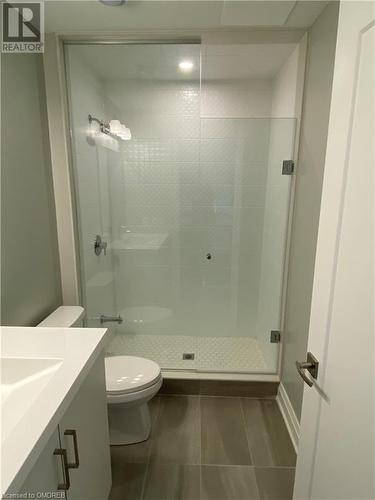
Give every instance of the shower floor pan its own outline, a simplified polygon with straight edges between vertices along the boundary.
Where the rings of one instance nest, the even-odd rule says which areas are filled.
[[[107,349],[108,355],[129,355],[145,357],[153,360],[159,364],[163,370],[196,370],[204,372],[249,373],[271,373],[275,371],[272,367],[268,366],[257,339],[241,337],[204,337],[157,335],[134,335],[119,333],[113,339]],[[183,359],[187,355],[193,354],[195,359]]]

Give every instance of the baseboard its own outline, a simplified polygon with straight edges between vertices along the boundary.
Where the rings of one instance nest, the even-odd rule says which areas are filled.
[[[277,394],[279,382],[261,381],[231,380],[188,379],[183,379],[179,378],[175,379],[163,377],[163,385],[158,394],[177,395],[190,395],[213,396],[236,397],[267,398],[275,398]]]
[[[292,441],[294,447],[297,453],[299,440],[300,430],[300,424],[297,418],[287,393],[282,383],[280,383],[276,400],[283,417]]]
[[[267,373],[237,373],[231,372],[225,373],[204,371],[188,370],[168,370],[162,369],[163,379],[171,379],[176,380],[181,379],[188,380],[214,380],[223,381],[221,380],[238,381],[275,382],[279,383],[280,379],[279,375]]]

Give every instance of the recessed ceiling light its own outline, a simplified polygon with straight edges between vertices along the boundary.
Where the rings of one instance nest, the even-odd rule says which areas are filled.
[[[179,69],[184,72],[189,72],[193,69],[194,65],[192,61],[188,60],[184,60],[179,63]]]

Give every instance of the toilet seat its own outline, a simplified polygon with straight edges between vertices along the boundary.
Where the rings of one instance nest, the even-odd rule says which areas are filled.
[[[143,401],[147,402],[158,392],[161,387],[163,381],[161,376],[160,379],[154,384],[144,389],[129,393],[107,393],[107,401],[109,405],[117,405],[125,403],[128,405],[134,404],[138,404]]]
[[[125,399],[122,397],[136,393],[146,393],[148,388],[155,391],[157,385],[161,384],[162,377],[160,367],[154,362],[144,358],[129,356],[114,356],[105,358],[106,386],[107,397],[112,400]],[[128,400],[133,398],[124,398]]]

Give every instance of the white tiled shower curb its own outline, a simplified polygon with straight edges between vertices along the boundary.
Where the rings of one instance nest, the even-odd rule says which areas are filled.
[[[300,424],[295,413],[287,393],[282,383],[280,383],[276,400],[288,430],[291,439],[296,452],[297,454],[300,432]]]

